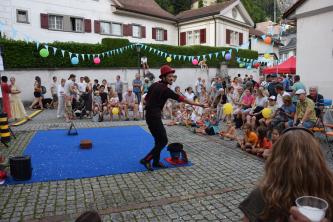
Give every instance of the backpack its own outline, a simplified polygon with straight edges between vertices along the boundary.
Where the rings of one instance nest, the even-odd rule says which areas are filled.
[[[41,94],[46,94],[47,91],[45,86],[41,86],[42,89]]]

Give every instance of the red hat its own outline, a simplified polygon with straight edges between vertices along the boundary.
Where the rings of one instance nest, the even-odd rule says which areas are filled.
[[[171,73],[175,73],[175,70],[173,69],[168,65],[163,65],[160,69],[160,74],[159,78],[162,78],[160,77],[165,76]]]
[[[0,186],[2,183],[3,185],[7,176],[6,172],[1,170],[0,171]]]

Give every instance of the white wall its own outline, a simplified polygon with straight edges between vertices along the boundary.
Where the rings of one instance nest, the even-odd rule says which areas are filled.
[[[243,44],[248,42],[249,40],[249,28],[243,26],[237,25],[233,23],[223,20],[219,23],[218,33],[217,37],[218,41],[217,46],[228,46],[226,43],[226,30],[228,29],[236,32],[243,33]],[[233,47],[235,46],[231,45],[229,46]]]
[[[305,83],[307,86],[314,85],[319,86],[319,91],[326,97],[333,98],[333,22],[333,11],[314,16],[297,19],[297,74],[301,76],[301,81]]]
[[[297,14],[302,14],[302,13],[311,11],[321,9],[326,7],[333,6],[333,1],[331,0],[312,0],[308,1],[305,1],[301,6],[297,8],[296,13]]]
[[[114,83],[115,81],[116,75],[120,75],[122,80],[130,84],[134,78],[136,73],[137,73],[137,69],[78,69],[74,70],[68,69],[64,69],[60,70],[29,70],[9,71],[5,71],[0,74],[5,75],[9,77],[14,76],[16,80],[18,86],[22,92],[21,97],[23,101],[32,101],[33,97],[34,76],[40,76],[43,84],[47,89],[46,97],[50,97],[50,85],[53,76],[57,76],[59,83],[61,78],[68,78],[69,74],[74,73],[77,77],[77,82],[81,76],[88,76],[92,80],[97,79],[101,82],[104,78],[109,82]],[[210,80],[219,73],[218,69],[214,68],[210,68],[208,72],[200,69],[201,68],[177,68],[175,73],[178,77],[175,85],[180,86],[182,91],[187,87],[190,86],[194,87],[195,80],[199,77],[206,80]],[[239,73],[243,76],[246,74],[253,74],[257,80],[259,76],[256,70],[251,71],[244,69],[228,69],[228,72],[232,77],[237,75]],[[156,79],[154,80],[158,80],[159,73],[159,69],[151,69],[150,71],[155,74]]]
[[[209,20],[186,23],[181,24],[179,28],[179,33],[184,32],[194,31],[198,31],[201,29],[206,29],[206,43],[200,45],[210,46],[214,46],[215,40],[215,27],[214,20],[212,19],[207,19]],[[187,37],[186,40],[186,45],[189,45],[187,41]],[[194,38],[194,36],[192,33],[192,37]]]
[[[112,37],[116,37],[118,36],[101,35],[97,33],[94,33],[94,20],[103,20],[123,23],[124,24],[130,24],[135,23],[146,27],[146,38],[142,39],[127,37],[132,42],[155,43],[167,44],[174,45],[178,45],[177,30],[175,26],[169,22],[168,23],[156,20],[151,17],[147,18],[132,17],[128,15],[120,15],[112,13],[111,4],[111,0],[101,0],[97,1],[93,0],[39,0],[0,0],[0,20],[6,22],[8,28],[7,33],[9,37],[12,26],[20,33],[23,33],[35,40],[42,42],[49,42],[58,41],[62,42],[71,41],[89,43],[96,43],[100,42],[102,38]],[[51,13],[63,15],[77,16],[92,20],[92,33],[80,33],[56,31],[49,30],[40,28],[40,13]],[[168,30],[168,41],[156,41],[152,39],[152,27],[161,27]],[[28,10],[29,24],[19,23],[16,22],[16,9]],[[20,38],[19,34],[16,39]]]

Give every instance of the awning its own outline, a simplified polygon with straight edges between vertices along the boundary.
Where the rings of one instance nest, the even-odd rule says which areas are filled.
[[[296,74],[296,58],[297,57],[293,56],[289,58],[289,59],[282,63],[276,66],[266,68],[261,72],[264,74]]]

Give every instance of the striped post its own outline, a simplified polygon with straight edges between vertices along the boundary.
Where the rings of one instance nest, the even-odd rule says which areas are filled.
[[[11,139],[11,135],[8,123],[8,115],[5,113],[1,113],[0,116],[0,132],[1,142],[5,144],[5,143],[9,143]]]

